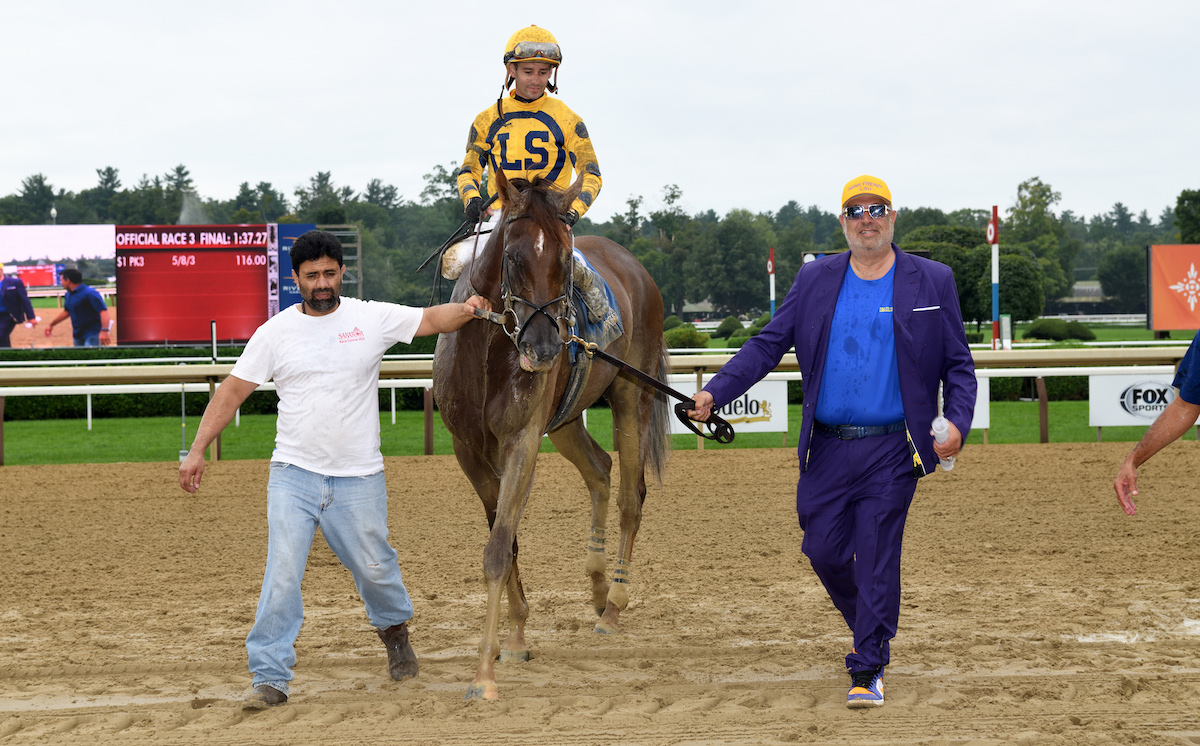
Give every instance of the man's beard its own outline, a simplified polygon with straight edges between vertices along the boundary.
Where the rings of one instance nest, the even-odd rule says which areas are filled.
[[[317,298],[314,293],[308,298],[304,299],[309,307],[318,312],[325,312],[333,310],[339,303],[340,299],[337,293],[331,294],[329,298]]]

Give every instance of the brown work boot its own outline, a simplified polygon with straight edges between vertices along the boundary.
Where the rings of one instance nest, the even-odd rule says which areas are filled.
[[[281,691],[266,684],[262,684],[254,687],[252,691],[245,699],[243,709],[252,710],[265,709],[287,703],[288,695]]]
[[[377,629],[376,632],[385,645],[388,655],[388,667],[390,676],[393,680],[400,681],[417,676],[419,667],[415,652],[409,643],[407,626],[405,622],[385,629]]]

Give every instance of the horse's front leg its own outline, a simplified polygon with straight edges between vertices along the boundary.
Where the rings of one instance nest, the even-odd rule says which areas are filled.
[[[507,588],[510,592],[509,611],[516,629],[515,636],[510,635],[508,644],[524,648],[523,628],[529,611],[516,573],[514,547],[518,524],[529,494],[541,433],[535,432],[532,437],[527,432],[513,439],[502,459],[503,468],[495,517],[484,553],[483,569],[487,600],[483,634],[479,647],[479,660],[476,676],[464,698],[493,700],[499,697],[495,676],[495,661],[501,654],[498,630],[500,621],[501,595]]]

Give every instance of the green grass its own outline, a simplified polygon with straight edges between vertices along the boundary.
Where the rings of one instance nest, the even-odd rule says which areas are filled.
[[[181,422],[176,418],[115,418],[94,420],[90,432],[84,420],[13,421],[4,423],[4,463],[8,465],[176,461],[183,442]],[[274,445],[275,417],[271,415],[249,415],[241,417],[239,426],[230,425],[222,435],[223,459],[269,459]],[[1038,402],[991,402],[989,444],[1039,442]],[[418,411],[398,411],[396,425],[392,425],[390,413],[381,413],[381,450],[385,456],[408,456],[424,454],[423,414]],[[1088,426],[1088,403],[1084,401],[1049,402],[1049,442],[1096,442],[1096,429]],[[738,433],[733,444],[723,445],[705,441],[705,450],[796,447],[801,419],[800,405],[789,405],[789,433]],[[611,415],[608,409],[593,409],[588,412],[588,429],[605,450],[613,450]],[[1141,438],[1147,426],[1104,428],[1104,441],[1133,442]],[[451,438],[435,413],[434,424],[434,454],[452,454]],[[679,435],[672,438],[674,450],[696,450],[697,438],[692,435]],[[189,417],[186,432],[188,446],[200,421]],[[973,431],[967,443],[983,443],[983,432]],[[542,452],[555,451],[547,437],[543,443]]]
[[[1019,401],[1015,402],[990,402],[990,427],[988,431],[988,444],[1019,443],[1038,443],[1040,439],[1039,412],[1037,401]],[[1097,442],[1097,429],[1088,425],[1089,403],[1085,401],[1050,401],[1048,405],[1048,441],[1054,443],[1077,442]],[[1148,426],[1104,427],[1101,436],[1105,442],[1135,442],[1142,438]],[[983,432],[973,430],[968,437],[968,443],[983,443]],[[1184,439],[1193,439],[1193,435],[1185,435]]]
[[[178,418],[94,418],[90,432],[85,420],[56,420],[4,422],[4,464],[9,465],[176,461],[184,442],[184,430]],[[270,459],[274,444],[276,418],[272,415],[241,416],[239,425],[230,424],[222,434],[222,457],[228,459]],[[392,425],[390,412],[381,414],[381,451],[386,456],[408,456],[424,454],[424,413],[417,411],[398,411],[396,424]],[[611,411],[605,409],[595,409],[588,412],[589,431],[607,451],[613,448]],[[780,447],[784,442],[782,433],[740,434],[731,447],[705,443],[707,448],[750,447]],[[453,454],[450,435],[435,412],[433,434],[434,454]],[[696,436],[686,435],[673,437],[673,449],[695,450]],[[794,448],[799,427],[799,407],[791,407],[789,413],[792,430],[788,441]],[[189,447],[199,422],[198,418],[189,418],[185,439]],[[555,450],[549,439],[545,437],[541,451],[550,453]]]
[[[1097,324],[1087,326],[1096,336],[1096,341],[1107,342],[1130,341],[1146,341],[1155,340],[1154,331],[1141,326],[1101,325]],[[1168,338],[1183,343],[1190,342],[1196,334],[1195,330],[1171,330]],[[1015,341],[1021,342],[1030,341],[1039,341],[1031,339],[1027,340],[1023,336],[1031,325],[1026,323],[1016,324],[1014,332]],[[990,327],[985,325],[982,331],[989,332],[986,336],[990,341]],[[973,330],[973,325],[967,325],[968,332]]]

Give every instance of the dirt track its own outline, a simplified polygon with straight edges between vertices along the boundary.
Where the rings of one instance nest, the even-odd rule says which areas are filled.
[[[389,458],[392,538],[417,608],[411,634],[423,668],[417,681],[398,685],[387,679],[382,648],[368,625],[350,578],[318,537],[305,581],[306,615],[290,705],[251,715],[239,709],[248,681],[243,640],[252,622],[265,553],[265,462],[224,462],[211,466],[197,498],[178,490],[173,463],[0,468],[0,743],[291,743],[569,744],[834,743],[1200,743],[1200,500],[1200,449],[1178,442],[1143,468],[1141,513],[1130,519],[1118,509],[1109,484],[1127,444],[970,447],[954,472],[922,481],[910,516],[904,561],[905,595],[883,710],[850,712],[843,705],[848,679],[840,665],[850,638],[802,556],[793,502],[797,458],[789,450],[675,453],[664,490],[651,490],[633,564],[632,600],[617,637],[595,636],[584,569],[587,510],[581,481],[558,456],[543,456],[521,536],[522,572],[532,611],[527,634],[534,660],[498,665],[499,703],[461,701],[474,667],[484,608],[480,567],[486,524],[477,500],[451,457]]]

